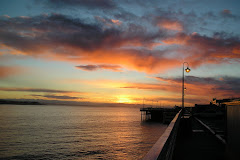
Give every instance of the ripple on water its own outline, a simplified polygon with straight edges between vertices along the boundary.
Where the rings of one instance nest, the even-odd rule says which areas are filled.
[[[143,157],[168,126],[157,123],[142,123],[141,120],[139,108],[115,107],[117,106],[107,107],[62,106],[27,106],[5,105],[0,105],[0,115],[1,119],[0,124],[0,159],[33,159],[37,160],[44,159],[139,159]]]

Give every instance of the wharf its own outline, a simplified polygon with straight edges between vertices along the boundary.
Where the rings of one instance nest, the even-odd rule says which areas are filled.
[[[169,124],[178,112],[181,109],[175,108],[156,108],[148,107],[146,108],[140,108],[141,114],[141,118],[142,120],[151,121],[159,121],[164,123]]]
[[[150,150],[147,154],[143,159],[144,160],[203,160],[201,159],[208,160],[224,160],[228,159],[226,153],[226,142],[222,133],[212,129],[201,120],[192,115],[188,110],[181,110],[176,115],[164,133]]]
[[[173,153],[173,160],[193,160],[191,159],[198,160],[225,160],[226,158],[225,151],[225,147],[226,147],[224,139],[220,139],[213,134],[211,128],[209,128],[203,124],[198,119],[193,117],[191,120],[187,118],[181,118],[181,120],[175,145],[175,149]]]

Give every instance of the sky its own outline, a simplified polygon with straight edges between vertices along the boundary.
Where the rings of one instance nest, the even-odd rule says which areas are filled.
[[[236,97],[240,97],[240,0],[234,0],[147,0],[20,0],[0,0],[0,99],[39,100],[54,102],[64,102],[84,104],[91,103],[121,103],[140,104],[144,103],[155,106],[181,106],[182,96],[182,83],[183,65],[190,68],[192,72],[184,73],[185,83],[185,106],[208,103],[214,98],[218,99]]]

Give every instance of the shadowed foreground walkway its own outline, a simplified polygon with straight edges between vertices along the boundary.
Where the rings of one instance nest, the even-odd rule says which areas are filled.
[[[225,160],[225,145],[212,134],[194,118],[182,118],[180,124],[179,131],[177,137],[175,149],[173,156],[173,160]]]

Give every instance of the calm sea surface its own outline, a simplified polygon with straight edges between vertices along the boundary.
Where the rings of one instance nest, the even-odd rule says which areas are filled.
[[[139,159],[143,157],[157,140],[163,133],[167,126],[160,123],[151,123],[141,122],[141,115],[138,107],[108,107],[100,106],[96,107],[80,106],[50,106],[46,105],[38,106],[10,105],[0,105],[0,159],[122,159]]]

